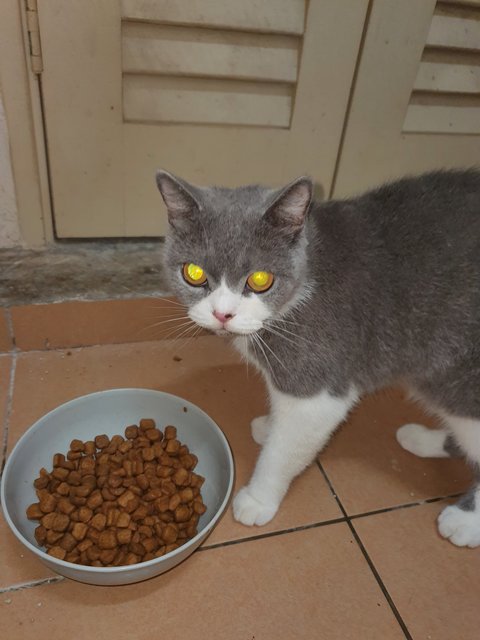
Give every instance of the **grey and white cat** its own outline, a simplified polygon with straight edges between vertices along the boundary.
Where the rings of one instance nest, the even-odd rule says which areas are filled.
[[[273,518],[293,478],[308,466],[363,394],[400,382],[441,419],[442,428],[433,431],[414,423],[399,428],[397,438],[402,447],[421,457],[445,457],[462,453],[480,474],[480,172],[472,171],[440,171],[392,183],[349,200],[312,203],[312,183],[303,176],[279,191],[253,185],[236,189],[196,187],[161,170],[156,181],[167,206],[170,228],[166,243],[166,266],[174,292],[188,307],[188,315],[197,324],[219,334],[231,334],[238,349],[263,372],[270,394],[270,414],[252,420],[252,436],[263,446],[250,482],[237,493],[233,505],[235,519],[247,525],[263,525]],[[478,483],[455,505],[447,506],[438,518],[439,532],[458,546],[480,546],[480,475]]]

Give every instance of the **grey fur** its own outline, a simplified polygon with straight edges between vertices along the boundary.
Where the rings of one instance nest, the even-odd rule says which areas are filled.
[[[465,455],[461,448],[456,441],[453,435],[450,434],[446,436],[443,446],[443,450],[451,457],[462,457]]]
[[[478,485],[474,485],[468,492],[461,496],[461,498],[456,502],[456,506],[465,511],[476,511],[476,493],[480,487]]]
[[[180,225],[176,224],[167,240],[166,264],[175,293],[189,305],[208,292],[186,286],[180,275],[180,265],[188,260],[201,264],[208,271],[210,286],[215,288],[223,274],[232,289],[243,290],[246,275],[255,268],[275,272],[276,282],[269,292],[262,294],[276,317],[274,324],[262,330],[262,338],[288,368],[282,367],[275,357],[269,360],[278,389],[297,396],[310,396],[324,389],[342,395],[353,385],[361,394],[404,380],[448,413],[480,418],[480,172],[471,170],[436,172],[391,183],[356,198],[311,205],[306,225],[300,232],[287,236],[267,221],[265,213],[282,194],[256,185],[235,189],[193,187],[181,181],[181,187],[190,197]],[[283,312],[295,294],[309,291],[309,300]],[[157,180],[164,195],[167,180],[177,180],[162,172]],[[175,209],[175,188],[170,189],[170,210]]]

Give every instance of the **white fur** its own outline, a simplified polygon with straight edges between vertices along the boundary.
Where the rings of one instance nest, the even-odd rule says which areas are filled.
[[[475,511],[465,511],[455,505],[450,505],[443,510],[438,518],[438,529],[440,534],[454,544],[460,546],[476,547],[480,545],[480,512],[477,508]],[[476,500],[478,504],[479,498],[479,493],[477,490]]]
[[[466,511],[454,505],[445,508],[438,518],[438,526],[440,534],[458,546],[464,546],[475,547],[480,545],[480,487],[475,493],[475,500],[476,508],[472,511]],[[458,444],[466,454],[468,460],[476,465],[480,465],[480,420],[455,416],[443,413],[443,418]]]
[[[406,424],[398,429],[396,433],[397,440],[404,449],[420,457],[433,457],[438,458],[449,457],[449,454],[443,448],[448,432],[444,429],[429,429],[422,425],[418,424]]]
[[[335,429],[345,418],[348,412],[359,397],[354,389],[342,398],[333,396],[326,391],[309,398],[298,398],[281,392],[269,385],[271,408],[265,442],[250,482],[238,492],[233,504],[234,518],[246,525],[263,525],[273,518],[292,480],[310,464],[319,450],[324,446]]]
[[[265,320],[270,316],[270,311],[259,295],[246,296],[239,292],[232,291],[222,278],[221,284],[211,293],[189,309],[189,315],[192,320],[201,326],[214,331],[220,331],[224,328],[221,322],[213,315],[214,311],[225,314],[232,314],[233,318],[225,324],[225,329],[232,333],[245,335],[253,333],[261,329]]]
[[[254,440],[257,444],[263,445],[265,441],[270,428],[270,416],[267,415],[254,418],[251,422],[251,426],[252,436]]]

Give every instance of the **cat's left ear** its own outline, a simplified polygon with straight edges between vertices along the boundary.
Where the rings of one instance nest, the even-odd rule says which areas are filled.
[[[179,229],[185,225],[193,214],[198,210],[199,206],[197,201],[192,193],[193,189],[188,183],[165,171],[161,170],[156,173],[156,179],[157,185],[162,196],[168,211],[168,218],[171,225],[175,228]]]
[[[272,203],[269,207],[264,215],[264,219],[270,224],[286,235],[294,237],[302,230],[305,222],[307,213],[312,199],[313,189],[313,185],[311,179],[307,177],[300,177],[292,182],[279,192]]]

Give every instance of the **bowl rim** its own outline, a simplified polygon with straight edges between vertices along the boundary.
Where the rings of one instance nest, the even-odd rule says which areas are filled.
[[[235,465],[232,451],[229,441],[222,430],[209,414],[192,402],[174,394],[158,390],[138,387],[125,387],[108,389],[78,396],[59,405],[36,420],[22,435],[14,446],[7,459],[3,471],[1,481],[0,496],[3,514],[10,528],[18,540],[36,555],[47,562],[62,568],[87,573],[91,572],[101,574],[120,574],[129,572],[134,569],[151,567],[157,564],[161,564],[166,558],[172,559],[194,546],[191,553],[195,550],[195,543],[198,543],[209,535],[225,512],[231,499],[235,478]],[[29,434],[38,429],[44,421],[67,406],[95,396],[112,395],[120,395],[125,392],[140,392],[180,400],[185,406],[193,408],[209,421],[214,428],[224,445],[230,467],[229,480],[225,496],[219,508],[207,525],[198,532],[196,536],[176,549],[164,555],[154,559],[130,565],[121,565],[117,567],[95,567],[67,562],[50,555],[38,547],[34,546],[17,528],[13,522],[8,511],[5,493],[9,469],[12,464],[16,454]],[[61,575],[65,575],[62,571],[58,571]]]

